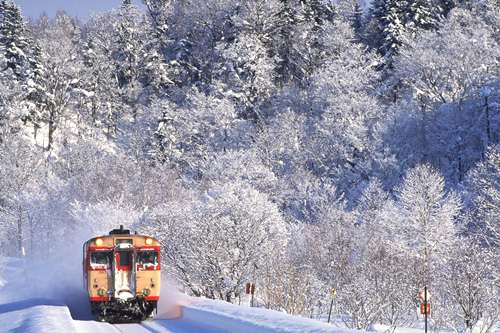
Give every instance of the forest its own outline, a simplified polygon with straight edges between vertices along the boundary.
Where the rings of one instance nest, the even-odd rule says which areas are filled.
[[[325,320],[335,288],[334,313],[350,328],[370,330],[376,322],[395,327],[417,324],[418,292],[426,285],[432,295],[432,330],[492,332],[500,319],[500,68],[499,64],[500,14],[496,0],[373,0],[369,3],[347,0],[144,0],[140,6],[126,0],[117,8],[82,21],[61,11],[53,17],[26,18],[12,0],[0,1],[0,255],[45,260],[63,255],[59,239],[71,240],[78,258],[85,237],[106,233],[121,224],[161,240],[163,269],[188,294],[240,303],[247,281],[256,283],[256,305],[293,314]]]

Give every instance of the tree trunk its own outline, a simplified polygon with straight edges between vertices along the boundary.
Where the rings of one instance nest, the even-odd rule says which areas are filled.
[[[55,111],[53,110],[51,110],[49,114],[49,118],[48,125],[49,126],[48,131],[48,140],[47,151],[51,150],[53,141],[53,136],[55,129],[55,122],[54,115]]]
[[[458,173],[459,173],[458,177],[458,181],[461,182],[463,181],[464,169],[462,159],[460,155],[458,158]],[[461,150],[460,148],[460,153],[458,154],[461,154]]]
[[[23,245],[22,243],[23,239],[22,220],[23,216],[22,215],[22,209],[20,206],[18,209],[17,234],[17,244],[19,256],[22,256],[23,254]]]
[[[458,182],[462,182],[465,171],[464,170],[464,166],[463,157],[462,159],[463,153],[464,143],[462,137],[463,137],[462,133],[459,132],[458,147],[458,154],[457,152],[458,158]],[[458,114],[462,114],[462,100],[459,100],[458,105]]]
[[[30,254],[34,253],[33,249],[34,245],[34,234],[33,217],[28,214],[29,227],[30,233],[30,245],[29,252]]]
[[[428,150],[427,145],[428,147],[427,141],[427,137],[426,133],[427,123],[428,120],[427,117],[425,104],[423,104],[421,108],[422,117],[421,130],[422,150],[422,152],[423,160],[427,162],[428,154],[427,155]]]
[[[485,104],[486,122],[486,130],[487,136],[488,142],[487,140],[486,147],[492,140],[491,135],[491,131],[490,116],[489,107],[488,96],[486,96],[485,99]]]

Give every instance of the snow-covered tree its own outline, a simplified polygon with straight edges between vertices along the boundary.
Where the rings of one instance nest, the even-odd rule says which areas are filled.
[[[373,170],[371,158],[376,156],[370,152],[378,143],[376,131],[378,119],[383,111],[370,88],[377,79],[378,73],[374,70],[378,59],[373,55],[367,55],[362,46],[352,42],[344,36],[330,41],[331,49],[338,50],[314,78],[311,97],[313,104],[310,108],[313,116],[311,123],[312,132],[308,139],[310,147],[308,159],[315,173],[335,179],[342,179],[341,191],[356,193],[361,181],[370,176],[368,169]],[[345,23],[338,23],[338,29],[342,31],[350,31],[350,36],[354,36],[352,29]],[[342,187],[347,186],[349,190]]]
[[[280,0],[280,8],[277,14],[280,29],[276,34],[276,48],[279,61],[277,68],[277,74],[279,81],[285,83],[290,82],[294,75],[296,75],[300,72],[296,69],[299,66],[296,52],[293,41],[297,33],[295,27],[297,24],[297,13],[290,0]]]
[[[137,106],[140,102],[147,103],[151,99],[150,95],[162,95],[161,90],[174,83],[174,72],[166,62],[160,51],[161,50],[150,22],[140,9],[126,1],[122,5],[114,14],[112,42],[111,58],[114,65],[114,77],[117,81],[123,101],[131,110],[133,118],[137,116]]]
[[[0,233],[6,241],[6,247],[8,254],[21,256],[23,252],[24,243],[28,233],[26,229],[28,217],[28,210],[30,194],[36,192],[37,184],[37,180],[41,176],[43,168],[43,157],[34,148],[31,144],[18,135],[11,136],[0,142]]]
[[[215,96],[208,96],[196,91],[191,94],[187,106],[179,108],[170,103],[160,101],[154,106],[157,110],[159,125],[154,137],[157,141],[154,153],[159,160],[173,165],[177,165],[187,171],[195,173],[199,173],[209,158],[211,153],[218,151],[223,151],[233,146],[235,138],[231,138],[231,126],[236,120],[234,105],[226,98],[219,98]]]
[[[308,226],[302,225],[290,225],[290,238],[287,247],[275,249],[271,255],[260,270],[256,281],[258,287],[256,297],[267,308],[285,312],[293,315],[306,314],[313,318],[317,315],[324,313],[326,305],[324,294],[328,294],[324,284],[320,281],[312,268],[307,255],[308,248],[303,246],[307,243],[307,232]]]
[[[499,68],[495,58],[493,31],[480,16],[473,17],[471,12],[455,8],[439,32],[425,32],[419,37],[408,42],[407,47],[401,49],[401,53],[394,61],[395,72],[394,79],[402,82],[407,96],[411,94],[412,102],[404,101],[399,102],[398,110],[400,121],[396,126],[400,126],[408,120],[404,126],[411,125],[416,132],[414,137],[408,136],[403,139],[413,141],[418,139],[418,146],[422,147],[420,154],[424,160],[432,163],[441,170],[446,177],[456,182],[462,181],[466,172],[481,158],[482,153],[489,142],[496,140],[491,134],[493,128],[497,128],[498,124],[497,116],[491,112],[492,103],[496,98],[494,85]],[[395,136],[397,147],[403,143]],[[445,60],[443,53],[448,55]]]
[[[240,34],[237,39],[229,48],[224,51],[225,56],[230,62],[225,65],[229,67],[232,78],[228,80],[231,88],[226,93],[228,96],[233,97],[242,105],[242,117],[254,119],[257,121],[263,121],[262,116],[259,109],[262,102],[269,98],[275,89],[273,73],[275,65],[269,55],[269,51],[265,45],[265,41],[261,41],[257,39],[252,35]]]
[[[397,76],[405,81],[419,99],[428,104],[439,103],[463,102],[466,98],[479,93],[481,87],[498,76],[500,68],[495,58],[496,54],[493,28],[477,17],[473,17],[470,12],[456,8],[438,32],[431,31],[422,33],[420,37],[408,41],[394,65]]]
[[[44,110],[47,106],[47,96],[45,84],[45,71],[42,61],[42,51],[37,41],[33,39],[31,32],[25,23],[17,6],[10,1],[1,1],[0,6],[0,51],[3,60],[2,67],[2,80],[15,82],[9,84],[13,88],[17,90],[16,98],[19,102],[20,113],[22,111],[21,120],[25,123],[30,123],[33,127],[33,134],[36,139],[38,129],[40,128]],[[17,84],[17,89],[12,86]]]
[[[497,263],[498,255],[494,249],[483,248],[471,239],[464,238],[451,248],[452,253],[450,260],[441,273],[444,285],[443,292],[448,300],[443,306],[442,316],[455,330],[465,332],[469,331],[490,332],[500,316],[500,301],[498,297],[498,279],[500,274]]]
[[[317,276],[329,289],[334,288],[339,290],[349,283],[351,269],[353,269],[353,254],[356,245],[353,238],[354,228],[354,220],[352,215],[344,210],[344,203],[341,201],[331,205],[323,212],[320,222],[305,229],[307,249],[306,253],[309,259],[309,263],[315,271]]]
[[[261,192],[272,195],[276,194],[277,180],[275,174],[271,171],[269,167],[265,165],[256,151],[244,150],[229,150],[229,151],[215,155],[206,168],[203,177],[202,182],[208,186],[212,186],[216,184],[223,184],[237,182],[244,182]]]
[[[357,220],[357,224],[361,225],[363,224],[377,222],[375,221],[380,220],[380,215],[389,199],[389,194],[385,192],[379,179],[372,179],[364,190],[359,198],[356,210]]]
[[[77,74],[79,67],[81,64],[81,59],[78,55],[79,45],[78,46],[79,32],[79,28],[74,20],[62,11],[54,18],[54,23],[39,28],[46,27],[35,32],[40,41],[40,46],[43,51],[42,63],[46,71],[45,83],[47,98],[46,107],[42,115],[42,120],[46,128],[47,137],[41,143],[49,151],[53,146],[55,137],[55,133],[59,128],[65,116],[72,117],[67,112],[68,108],[72,101],[72,96],[73,90],[79,81]]]
[[[175,275],[192,294],[233,301],[241,295],[246,282],[255,280],[271,254],[287,245],[287,228],[276,206],[265,195],[237,181],[236,183],[212,187],[206,194],[205,198],[201,198],[192,205],[166,206],[156,212],[157,224],[146,229],[158,237],[164,247],[165,264],[172,268]]]
[[[29,41],[25,25],[19,9],[15,4],[10,1],[3,0],[0,4],[0,16],[1,20],[0,29],[0,47],[7,61],[6,66],[3,70],[10,69],[18,79],[26,79],[29,74]]]
[[[276,71],[277,84],[281,85],[294,84],[305,85],[310,77],[322,62],[326,50],[322,42],[322,38],[329,35],[328,29],[331,25],[334,17],[334,8],[332,4],[322,1],[317,1],[281,0],[276,15],[276,28],[275,33],[272,39],[273,47],[273,54],[277,60]]]
[[[391,57],[397,54],[399,49],[407,38],[415,38],[421,30],[431,30],[437,28],[439,22],[442,16],[443,11],[438,1],[430,0],[420,0],[412,1],[406,0],[402,1],[396,0],[382,0],[372,2],[370,10],[370,18],[369,35],[375,39],[369,42],[383,55],[390,61]]]
[[[196,0],[194,1],[180,1],[171,3],[171,9],[166,12],[171,13],[168,17],[169,36],[163,40],[168,42],[168,47],[163,53],[171,64],[178,70],[178,82],[197,86],[199,88],[208,88],[207,86],[217,82],[221,66],[224,62],[221,56],[221,49],[216,47],[222,42],[230,42],[235,38],[233,18],[237,13],[240,3],[235,1],[223,0],[216,0],[210,1]]]
[[[78,75],[80,80],[77,86],[74,90],[75,94],[75,104],[82,118],[89,127],[104,128],[109,135],[113,124],[109,121],[112,116],[121,105],[121,100],[119,99],[117,82],[112,73],[113,68],[109,64],[108,54],[102,51],[107,46],[102,39],[94,36],[95,31],[90,31],[86,41],[82,47],[82,66]],[[93,18],[87,25],[95,24],[96,18]]]
[[[468,181],[475,197],[475,203],[479,220],[475,223],[473,227],[480,237],[490,246],[494,247],[499,245],[500,239],[500,229],[498,221],[500,220],[500,145],[491,146],[487,152],[485,160],[473,169],[468,176]]]
[[[435,274],[433,269],[437,269],[446,261],[448,249],[455,241],[457,232],[454,222],[459,212],[461,204],[457,194],[446,192],[444,178],[431,166],[424,164],[411,169],[406,176],[403,183],[397,192],[397,217],[390,217],[386,224],[392,240],[393,249],[397,252],[406,253],[415,258],[417,263],[422,266],[418,273],[422,279],[421,283],[429,287],[428,283],[432,280],[431,276]]]
[[[142,18],[141,12],[135,6],[125,1],[117,12],[117,21],[113,33],[113,41],[112,43],[114,47],[111,53],[112,60],[115,66],[114,74],[125,105],[131,106],[134,117],[137,111],[135,107],[141,94],[141,86],[139,80],[141,68],[140,63],[145,56],[144,46],[146,37],[141,27],[147,26]]]

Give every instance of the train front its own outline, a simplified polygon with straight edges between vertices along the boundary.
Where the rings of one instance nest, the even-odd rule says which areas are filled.
[[[141,321],[153,316],[160,294],[160,246],[158,241],[151,237],[140,235],[132,235],[121,226],[120,229],[112,230],[109,235],[91,239],[84,244],[84,281],[90,300],[92,313],[97,316],[97,320],[112,322],[122,322]]]

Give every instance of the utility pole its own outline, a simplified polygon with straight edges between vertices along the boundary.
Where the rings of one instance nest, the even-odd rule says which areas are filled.
[[[429,303],[431,296],[429,292],[428,291],[427,285],[425,285],[423,291],[419,291],[419,298],[421,303],[420,306],[420,313],[424,315],[425,329],[425,333],[429,332],[428,331],[428,316],[430,313],[431,308]]]
[[[428,303],[427,296],[428,273],[428,255],[427,242],[424,249],[424,278],[425,282],[424,287],[424,323],[425,321],[424,328],[424,333],[428,333],[428,316],[427,301]]]
[[[424,326],[425,328],[424,333],[428,333],[428,313],[430,309],[429,310],[428,301],[428,291],[427,291],[429,279],[429,253],[427,241],[425,241],[424,248],[424,293],[423,297],[424,305],[424,322],[425,322]],[[427,220],[428,219],[424,220],[424,230],[428,231],[427,230]]]
[[[425,333],[429,332],[428,331],[428,316],[427,293],[427,285],[425,285],[424,288],[424,304],[425,312],[424,316],[425,320]]]

